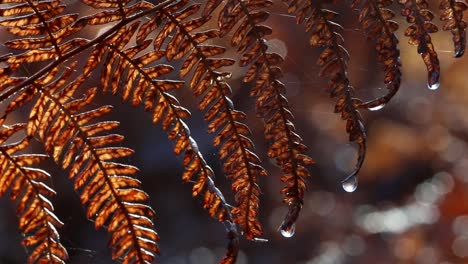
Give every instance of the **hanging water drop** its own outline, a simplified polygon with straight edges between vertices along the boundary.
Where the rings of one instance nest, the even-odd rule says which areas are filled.
[[[357,189],[358,185],[357,177],[355,176],[353,176],[348,178],[343,181],[342,182],[342,187],[345,191],[350,193],[355,191]]]
[[[376,111],[380,110],[385,107],[386,104],[384,103],[371,107],[369,107],[368,110],[372,111]]]
[[[295,232],[295,224],[291,224],[293,225],[282,225],[280,231],[282,236],[286,238],[290,238],[294,236]]]
[[[436,71],[432,71],[428,72],[428,88],[431,90],[435,90],[439,88],[440,84],[439,79],[440,81],[440,74],[438,70],[434,70]]]
[[[440,84],[440,82],[436,82],[432,84],[428,83],[428,89],[433,90],[435,90],[439,88]]]

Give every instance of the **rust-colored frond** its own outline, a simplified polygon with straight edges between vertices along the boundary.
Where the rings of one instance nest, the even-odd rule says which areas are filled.
[[[155,17],[141,27],[137,37],[138,43],[143,43],[144,39],[156,28],[153,24],[160,20],[161,29],[154,39],[153,44],[155,50],[160,50],[167,39],[166,56],[167,60],[180,59],[186,57],[179,73],[182,78],[194,70],[189,86],[193,89],[194,95],[202,97],[199,108],[206,111],[205,118],[209,123],[208,132],[213,133],[219,130],[214,142],[215,146],[220,146],[219,154],[224,163],[224,171],[233,182],[232,187],[236,192],[236,198],[237,206],[232,209],[234,220],[241,228],[248,239],[254,239],[262,234],[261,227],[257,219],[259,202],[258,197],[260,191],[257,183],[259,175],[266,175],[266,171],[259,165],[260,161],[253,151],[253,145],[249,138],[250,132],[246,125],[241,122],[245,118],[245,114],[234,109],[232,102],[229,98],[230,94],[230,88],[224,80],[230,74],[226,72],[218,72],[219,68],[233,64],[234,60],[211,57],[224,53],[225,49],[218,46],[202,44],[208,40],[218,36],[218,31],[210,30],[198,32],[193,32],[207,23],[210,17],[188,18],[200,9],[200,4],[186,6],[188,1],[184,0],[162,9],[160,17]],[[172,32],[174,34],[170,40],[167,40]]]
[[[254,152],[253,144],[250,139],[250,129],[242,122],[246,117],[244,113],[235,110],[230,99],[231,89],[224,79],[229,77],[229,73],[218,71],[221,67],[233,65],[234,61],[230,59],[212,57],[225,53],[225,49],[218,46],[203,44],[207,40],[217,36],[218,32],[214,30],[196,32],[194,31],[204,25],[211,17],[206,17],[185,19],[198,11],[200,7],[199,3],[186,7],[180,6],[178,11],[172,11],[170,7],[161,11],[166,19],[162,24],[161,30],[154,40],[154,49],[160,49],[165,41],[172,32],[174,33],[166,48],[166,56],[168,60],[185,58],[180,73],[181,78],[193,71],[190,83],[194,95],[201,98],[199,109],[205,111],[205,118],[208,122],[208,132],[217,134],[214,140],[214,145],[219,147],[219,158],[224,161],[223,169],[227,176],[232,182],[232,189],[236,191],[235,199],[237,204],[232,210],[234,221],[238,224],[247,238],[252,239],[259,237],[263,233],[258,218],[258,211],[260,190],[258,184],[259,176],[266,175],[266,171],[260,166],[260,160]]]
[[[357,163],[353,172],[346,178],[342,181],[344,190],[351,192],[357,188],[357,175],[364,161],[366,152],[366,134],[361,115],[357,109],[362,102],[358,99],[354,97],[354,89],[350,83],[347,72],[347,64],[350,56],[344,47],[344,40],[340,33],[343,27],[331,20],[337,16],[335,12],[321,8],[321,4],[310,0],[306,1],[303,5],[294,0],[288,1],[289,5],[288,11],[295,13],[298,22],[305,22],[306,27],[306,31],[311,32],[310,43],[311,46],[324,48],[318,59],[317,63],[321,68],[320,76],[329,78],[328,90],[331,97],[337,99],[334,111],[341,114],[341,118],[346,121],[346,130],[349,135],[349,140],[357,143],[358,147],[358,154]]]
[[[185,82],[160,79],[174,69],[170,65],[154,64],[166,53],[162,51],[152,51],[139,56],[139,54],[149,46],[151,40],[142,41],[135,46],[123,49],[133,35],[138,24],[134,24],[127,29],[123,28],[115,36],[99,46],[93,53],[84,72],[90,72],[96,65],[101,54],[108,53],[104,60],[103,71],[101,77],[101,84],[104,91],[110,91],[114,94],[120,93],[123,100],[130,100],[134,106],[143,104],[146,111],[151,111],[153,116],[152,120],[155,124],[161,122],[163,130],[168,131],[169,139],[175,141],[174,150],[176,155],[184,154],[183,164],[185,168],[182,178],[185,182],[194,182],[192,196],[203,196],[204,208],[208,210],[209,215],[225,223],[230,242],[227,255],[224,263],[233,263],[237,257],[238,245],[238,236],[228,205],[220,191],[216,187],[213,180],[214,174],[212,170],[206,163],[184,120],[190,116],[190,112],[182,106],[174,96],[169,93],[173,90],[180,89]]]
[[[463,14],[467,9],[467,3],[463,0],[442,0],[439,7],[441,11],[440,19],[445,22],[443,30],[447,31],[451,31],[453,36],[454,50],[455,57],[460,57],[464,54],[466,46],[466,31],[467,23],[463,18]]]
[[[53,81],[61,80],[62,85],[64,81],[69,78],[72,72],[69,70],[64,73],[58,78],[56,78],[58,74],[58,69],[57,67],[49,71],[46,75],[42,76],[36,80],[35,85],[28,85],[19,93],[14,94],[10,98],[11,101],[8,104],[3,114],[0,118],[0,122],[3,122],[7,117],[9,113],[14,111],[28,103],[34,99],[37,95],[39,91],[37,88],[37,85],[45,85]],[[20,81],[26,80],[28,78],[15,78],[11,77],[6,81],[11,80],[16,80],[18,81],[11,84],[15,84]]]
[[[438,88],[440,84],[439,82],[440,74],[440,67],[439,60],[431,39],[430,34],[438,31],[437,26],[431,22],[435,16],[428,8],[428,4],[426,0],[422,0],[418,1],[414,0],[399,0],[399,2],[403,7],[401,12],[403,16],[405,16],[407,21],[410,25],[405,32],[405,36],[409,37],[408,43],[417,46],[417,51],[421,56],[426,66],[428,74],[428,88],[433,90]]]
[[[207,16],[211,15],[216,8],[224,1],[221,0],[207,0],[205,4],[205,6],[202,12],[202,16],[206,17]]]
[[[385,72],[384,82],[388,91],[387,94],[368,102],[363,103],[361,106],[372,110],[378,110],[385,106],[393,97],[397,92],[401,83],[401,71],[400,52],[398,46],[398,39],[394,33],[398,28],[398,24],[391,19],[396,15],[387,7],[392,4],[392,0],[380,0],[376,1],[370,0],[355,0],[351,4],[352,8],[358,9],[359,13],[359,21],[365,35],[376,42],[377,59],[381,64]]]
[[[64,41],[73,34],[81,30],[82,26],[73,25],[79,15],[75,14],[62,14],[65,8],[61,1],[57,0],[50,1],[46,0],[42,1],[35,1],[25,0],[11,5],[4,8],[0,9],[0,17],[4,18],[0,21],[0,25],[5,27],[11,33],[19,37],[8,41],[4,43],[9,48],[26,51],[22,53],[10,56],[7,61],[10,64],[17,64],[51,60],[60,58],[67,51],[83,43],[80,41],[72,40]]]
[[[111,28],[103,34],[90,41],[82,38],[73,38],[63,43],[58,45],[61,52],[62,56],[58,56],[53,47],[36,49],[30,50],[26,52],[15,55],[11,53],[5,54],[0,56],[0,62],[7,64],[6,66],[1,65],[0,70],[0,102],[2,102],[14,94],[19,92],[27,87],[43,76],[47,74],[65,61],[89,48],[93,47],[114,34],[127,24],[149,14],[157,14],[160,9],[175,1],[176,0],[167,0],[156,5],[151,4],[143,1],[137,6],[145,10],[141,12],[137,12],[133,15],[124,18],[116,25]],[[29,77],[12,77],[11,75],[22,65],[29,63],[47,60],[55,59],[46,66]],[[84,27],[87,24],[88,16],[76,22],[71,26],[75,29]],[[19,2],[15,0],[11,1],[3,0],[3,2]],[[144,9],[149,6],[152,7],[149,9]],[[74,21],[75,15],[71,15]],[[19,27],[19,32],[23,29]],[[92,63],[94,66],[98,63]]]
[[[103,54],[107,49],[108,55],[104,59],[103,71],[101,77],[101,84],[104,91],[110,90],[114,94],[120,93],[123,100],[130,100],[134,106],[143,104],[146,111],[153,111],[153,123],[162,122],[163,129],[169,132],[169,138],[175,141],[174,151],[178,156],[185,151],[184,165],[188,168],[183,177],[184,181],[192,180],[195,174],[200,173],[199,178],[193,188],[193,195],[197,196],[206,186],[207,178],[214,175],[201,157],[195,142],[191,137],[187,126],[183,120],[191,115],[189,111],[182,107],[176,98],[168,92],[182,87],[184,82],[159,79],[173,70],[171,66],[162,64],[150,65],[161,58],[165,53],[161,51],[153,51],[140,56],[136,56],[152,42],[146,41],[124,50],[123,48],[133,34],[131,27],[127,31],[123,29],[112,39],[100,46]],[[218,215],[217,210],[223,210],[220,206],[211,208],[210,215]],[[224,220],[226,213],[221,211],[219,215],[219,220]],[[120,39],[119,46],[112,44],[114,39]],[[198,171],[202,167],[204,171]],[[91,58],[91,62],[96,60]]]
[[[84,2],[96,8],[105,8],[105,10],[88,16],[83,17],[78,20],[75,25],[82,25],[86,24],[91,25],[98,25],[105,24],[121,20],[136,14],[144,10],[149,10],[155,7],[154,5],[145,1],[139,1],[127,7],[124,6],[129,2],[126,1],[100,2],[84,0]],[[110,9],[105,5],[118,5],[123,4],[118,8]]]
[[[281,227],[282,233],[287,236],[291,233],[303,204],[304,192],[306,188],[305,179],[311,175],[305,166],[312,164],[313,160],[305,154],[308,148],[302,143],[302,139],[296,132],[293,123],[294,118],[289,108],[288,102],[285,96],[285,86],[279,80],[282,76],[282,71],[278,66],[284,61],[278,54],[267,52],[267,47],[265,36],[271,34],[271,28],[260,24],[268,18],[268,14],[260,9],[272,5],[271,1],[240,1],[234,0],[228,2],[223,8],[220,14],[219,21],[222,36],[228,35],[240,21],[231,39],[231,44],[238,48],[238,52],[242,54],[240,61],[240,66],[249,66],[247,73],[242,80],[247,83],[252,82],[252,87],[250,95],[257,98],[256,105],[257,115],[265,120],[265,128],[264,132],[266,140],[269,145],[268,156],[274,159],[281,168],[283,173],[281,179],[286,185],[281,191],[285,196],[283,201],[290,207]]]
[[[97,0],[82,0],[84,3],[97,9],[101,9],[118,8],[124,6],[130,2],[130,0],[103,0],[105,1]]]
[[[6,141],[14,134],[24,129],[25,124],[16,124],[11,126],[5,126],[0,132],[0,196],[4,195],[7,190],[11,188],[11,199],[18,202],[17,209],[17,213],[19,217],[19,228],[24,237],[22,244],[26,247],[31,249],[28,259],[28,263],[63,263],[68,257],[67,252],[60,242],[57,229],[64,224],[55,216],[53,206],[49,199],[55,195],[55,191],[45,184],[50,179],[50,175],[45,171],[32,167],[48,157],[46,155],[30,154],[14,154],[28,147],[29,141],[28,136],[19,142],[7,144]]]
[[[80,193],[81,203],[88,206],[87,217],[93,221],[96,228],[105,227],[111,235],[109,245],[113,250],[112,255],[113,259],[118,259],[125,263],[151,263],[154,259],[154,254],[159,252],[156,242],[159,238],[154,229],[152,219],[155,212],[147,205],[148,195],[140,189],[140,182],[132,177],[139,170],[135,167],[115,161],[133,154],[133,150],[113,145],[122,141],[124,137],[110,132],[118,126],[118,122],[94,121],[106,114],[113,108],[109,106],[103,106],[86,111],[81,110],[85,107],[89,108],[97,92],[97,88],[89,89],[83,97],[75,99],[74,95],[77,89],[83,81],[83,77],[71,82],[62,77],[44,86],[36,86],[41,92],[31,111],[27,128],[27,135],[34,136],[44,143],[45,148],[62,168],[70,170],[69,176],[75,180],[74,187]],[[73,68],[73,64],[63,75],[68,77]]]

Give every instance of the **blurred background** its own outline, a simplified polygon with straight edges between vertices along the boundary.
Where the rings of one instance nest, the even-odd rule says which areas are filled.
[[[262,122],[255,117],[254,99],[248,97],[249,86],[240,83],[240,77],[245,70],[233,66],[231,82],[234,105],[247,113],[257,151],[270,175],[261,179],[261,194],[260,216],[268,242],[263,243],[241,240],[241,251],[237,264],[289,263],[300,264],[404,263],[468,263],[468,58],[454,59],[450,32],[431,34],[441,62],[442,75],[440,88],[434,91],[427,89],[425,67],[414,46],[409,46],[402,32],[408,25],[400,15],[395,19],[400,25],[399,35],[403,73],[403,81],[399,92],[389,105],[378,111],[363,113],[368,135],[368,148],[367,157],[359,177],[359,188],[353,193],[346,193],[341,187],[340,181],[351,172],[356,160],[356,146],[348,143],[343,121],[333,111],[335,102],[325,93],[326,81],[319,78],[316,62],[319,51],[310,47],[303,26],[295,26],[295,19],[286,13],[285,4],[275,1],[268,24],[274,28],[273,35],[269,36],[269,48],[286,58],[283,65],[284,79],[297,130],[309,148],[309,154],[317,163],[309,168],[312,172],[303,209],[292,238],[283,238],[277,230],[286,211],[280,192],[280,170],[266,157],[262,131]],[[155,221],[161,240],[159,244],[162,252],[157,262],[167,264],[206,264],[217,263],[223,254],[226,241],[223,226],[210,218],[201,207],[201,202],[191,197],[191,186],[181,182],[182,160],[172,153],[172,144],[159,126],[151,124],[150,115],[139,108],[133,108],[116,97],[105,95],[95,104],[111,103],[116,107],[109,119],[119,119],[122,124],[117,131],[127,137],[122,145],[134,148],[137,154],[123,161],[141,168],[139,178],[145,191],[150,194],[151,204],[158,214]],[[52,186],[59,194],[53,199],[58,217],[66,224],[60,231],[62,241],[69,251],[70,263],[112,263],[107,245],[107,234],[102,230],[95,231],[93,225],[85,219],[85,210],[81,206],[66,172],[60,171],[52,162],[43,165],[53,176]],[[383,74],[375,59],[374,43],[366,41],[359,29],[356,13],[346,7],[330,7],[341,14],[339,21],[344,28],[343,36],[351,58],[349,66],[350,79],[358,97],[368,99],[384,94]],[[229,202],[234,201],[230,186],[222,174],[216,150],[211,144],[213,136],[206,133],[206,125],[190,90],[186,89],[177,94],[182,104],[191,110],[193,117],[187,122],[207,162],[215,169],[217,183]],[[3,196],[0,200],[0,264],[25,263],[27,252],[20,246],[21,236],[16,229],[15,205]],[[78,1],[67,0],[70,12],[93,12]],[[88,38],[94,38],[102,29],[92,28],[86,33]],[[436,10],[434,22],[441,28],[435,3],[432,10]],[[237,58],[235,50],[230,50],[224,56]],[[2,28],[0,34],[2,42],[9,37]],[[21,113],[17,113],[16,119],[25,121]],[[96,78],[87,85],[99,84]]]

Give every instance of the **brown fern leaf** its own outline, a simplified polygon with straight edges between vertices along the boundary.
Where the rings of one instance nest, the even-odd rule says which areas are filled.
[[[127,7],[125,5],[129,3],[129,1],[111,1],[107,2],[101,1],[97,1],[83,0],[83,2],[95,8],[105,9],[105,10],[91,15],[80,18],[75,24],[75,26],[80,25],[99,25],[106,24],[117,21],[121,21],[126,18],[139,13],[144,10],[150,10],[156,6],[148,2],[144,1],[139,1]]]
[[[223,8],[218,19],[220,27],[221,36],[225,36],[234,29],[236,25],[240,22],[231,39],[231,44],[238,48],[238,52],[242,54],[240,61],[241,66],[250,66],[242,81],[248,83],[252,81],[253,85],[250,95],[257,98],[256,105],[257,115],[265,121],[265,138],[269,145],[268,156],[276,160],[276,162],[282,169],[283,174],[280,179],[287,185],[280,191],[285,195],[283,202],[289,206],[289,210],[281,226],[282,235],[292,236],[294,232],[294,225],[298,217],[303,204],[304,192],[306,188],[305,178],[310,177],[310,173],[305,166],[313,164],[313,160],[305,155],[307,148],[302,142],[302,138],[298,135],[292,122],[294,118],[289,108],[288,102],[285,96],[285,86],[279,80],[282,76],[282,71],[278,66],[284,61],[279,54],[267,52],[266,35],[272,34],[271,28],[260,24],[268,18],[269,14],[261,10],[271,5],[271,1],[241,1],[233,0],[227,2]]]
[[[405,16],[407,21],[410,25],[405,32],[405,36],[409,37],[409,44],[417,46],[417,51],[421,56],[426,66],[428,74],[428,88],[432,90],[437,89],[440,85],[439,81],[440,75],[440,65],[438,57],[429,34],[437,32],[438,30],[437,26],[431,22],[434,17],[433,13],[428,8],[428,4],[426,0],[399,0],[399,2],[403,7],[401,12],[403,16]]]
[[[466,46],[466,31],[467,24],[463,17],[463,12],[467,10],[467,3],[463,0],[441,0],[439,7],[441,14],[440,19],[445,22],[443,30],[447,31],[451,31],[453,37],[454,49],[455,57],[460,57],[464,54]]]
[[[212,15],[212,14],[217,7],[224,1],[221,0],[208,0],[205,2],[205,6],[202,12],[202,16],[205,17]]]
[[[225,224],[230,242],[226,263],[233,263],[237,257],[238,245],[238,235],[228,206],[222,194],[216,187],[213,180],[214,174],[212,170],[206,163],[195,141],[190,135],[190,131],[183,120],[190,116],[189,111],[182,107],[176,98],[170,92],[183,86],[184,82],[159,79],[163,75],[167,74],[173,70],[172,66],[154,63],[166,54],[162,51],[152,51],[140,56],[136,56],[147,48],[152,40],[141,41],[143,42],[127,49],[123,48],[128,44],[139,24],[135,23],[127,29],[123,28],[114,36],[100,45],[93,53],[85,69],[85,74],[91,71],[98,63],[103,54],[107,51],[108,55],[104,59],[104,65],[101,77],[101,83],[104,91],[111,90],[114,95],[121,91],[122,100],[130,100],[134,107],[143,103],[146,111],[153,111],[153,123],[162,122],[162,129],[169,132],[169,138],[175,142],[174,151],[177,156],[184,152],[183,164],[185,168],[182,178],[185,182],[193,181],[197,176],[192,189],[192,196],[203,195],[204,207],[209,214]]]
[[[8,115],[10,113],[20,108],[31,101],[36,98],[39,91],[36,86],[46,85],[56,78],[58,73],[58,67],[54,68],[46,74],[37,79],[34,83],[36,85],[27,85],[21,92],[14,94],[10,98],[11,101],[8,104],[4,112],[3,116],[0,117],[0,123],[4,122]],[[8,77],[7,82],[11,79],[21,81],[27,80],[27,77],[20,77],[16,78],[12,77]],[[65,79],[69,78],[71,71],[69,71],[63,75],[62,78]]]
[[[166,48],[166,56],[167,60],[180,59],[188,55],[185,60],[180,71],[180,76],[184,77],[195,68],[190,82],[190,86],[196,96],[202,97],[199,107],[200,110],[206,110],[205,119],[209,121],[208,132],[212,133],[221,130],[214,139],[214,146],[220,146],[219,154],[224,163],[223,168],[229,179],[233,180],[232,187],[236,192],[235,198],[237,205],[232,211],[235,221],[241,228],[248,239],[254,239],[262,234],[261,226],[257,219],[260,190],[257,183],[259,175],[266,175],[266,171],[259,165],[260,161],[253,151],[253,144],[249,139],[250,131],[246,125],[241,122],[246,117],[244,113],[235,110],[232,102],[229,98],[231,92],[229,85],[223,80],[229,76],[229,72],[219,72],[219,68],[232,65],[234,60],[211,58],[224,53],[225,48],[212,45],[200,45],[206,41],[218,36],[218,31],[210,30],[199,32],[193,32],[198,28],[202,27],[211,17],[204,17],[185,20],[200,9],[200,5],[196,4],[186,7],[188,1],[184,0],[161,10],[162,16],[153,19],[150,21],[161,21],[162,28],[154,40],[153,45],[156,50],[160,50],[163,44],[172,32],[174,33]],[[156,28],[148,23],[141,26],[137,39],[140,43]]]
[[[11,189],[11,199],[18,201],[17,210],[17,214],[19,217],[19,228],[24,237],[22,244],[26,247],[32,249],[28,258],[28,263],[63,263],[68,257],[67,252],[60,242],[57,229],[64,224],[55,216],[53,206],[49,199],[50,197],[55,195],[55,191],[45,184],[50,179],[50,175],[44,171],[30,166],[35,165],[49,156],[36,154],[14,154],[19,151],[23,150],[28,146],[30,138],[27,137],[18,142],[7,144],[6,141],[14,134],[24,129],[26,124],[16,124],[11,126],[5,126],[0,132],[0,196],[3,196],[8,189]]]
[[[124,263],[151,263],[154,259],[154,254],[159,252],[156,242],[159,238],[154,229],[153,221],[154,211],[146,203],[148,199],[148,195],[139,189],[141,182],[130,176],[138,172],[138,168],[114,161],[133,154],[133,150],[127,148],[109,146],[123,141],[123,136],[109,132],[118,126],[118,122],[97,122],[93,120],[106,114],[111,110],[111,106],[104,106],[86,111],[81,110],[90,105],[97,92],[97,88],[89,89],[83,97],[77,99],[73,97],[85,76],[69,83],[68,78],[76,65],[72,64],[70,68],[49,84],[42,86],[34,85],[40,91],[40,95],[32,108],[27,129],[27,135],[37,137],[44,145],[46,150],[63,169],[70,169],[69,177],[75,179],[74,188],[80,192],[81,203],[88,206],[87,217],[94,221],[95,228],[106,227],[111,236],[109,246],[113,249],[112,258],[120,260]]]
[[[117,8],[121,9],[122,8],[130,2],[130,0],[86,0],[82,0],[82,2],[96,9],[106,9]]]
[[[196,4],[185,7],[181,4],[174,7],[165,8],[161,11],[166,20],[154,42],[155,49],[159,49],[170,34],[174,33],[166,48],[166,56],[167,60],[186,58],[180,71],[180,76],[183,77],[193,70],[190,86],[195,96],[200,97],[199,109],[205,111],[205,118],[208,122],[208,132],[213,133],[219,131],[214,140],[214,145],[219,147],[219,158],[224,161],[223,170],[232,182],[232,189],[236,191],[235,199],[237,204],[232,210],[234,220],[241,228],[247,239],[254,239],[262,235],[262,229],[258,219],[259,193],[258,178],[262,175],[266,175],[266,171],[260,166],[260,160],[254,152],[254,146],[250,139],[250,129],[241,121],[246,118],[245,114],[234,109],[233,103],[230,99],[231,89],[225,81],[231,73],[218,71],[221,67],[233,65],[234,61],[230,59],[218,58],[212,58],[225,52],[225,48],[213,45],[201,44],[212,38],[217,37],[218,32],[214,30],[195,32],[194,31],[204,25],[211,17],[205,17],[183,20],[200,10],[200,5]]]
[[[340,33],[344,29],[339,25],[331,20],[337,16],[335,12],[322,8],[321,3],[309,0],[304,3],[293,0],[288,2],[288,12],[296,14],[297,22],[301,23],[305,21],[306,31],[311,31],[310,44],[311,46],[324,48],[318,59],[317,64],[322,67],[320,77],[329,77],[328,90],[331,97],[337,99],[334,111],[341,114],[341,118],[346,121],[346,130],[349,135],[349,140],[357,143],[358,147],[358,154],[357,163],[353,172],[341,182],[345,191],[352,192],[357,188],[357,175],[364,161],[366,152],[366,134],[362,119],[357,107],[363,103],[360,100],[354,97],[354,89],[351,85],[347,73],[347,65],[349,58],[349,54],[343,46],[344,40]]]
[[[0,94],[3,94],[10,87],[23,81],[23,79],[21,78],[14,77],[10,77],[11,74],[16,71],[16,69],[20,66],[17,64],[15,65],[4,65],[0,66]],[[1,64],[5,64],[6,60],[12,56],[12,55],[13,54],[9,53],[0,56],[0,62]]]
[[[8,65],[0,68],[0,102],[2,102],[16,93],[20,92],[40,78],[48,73],[67,60],[89,48],[93,47],[115,33],[124,26],[149,14],[157,14],[159,10],[175,1],[176,0],[167,0],[155,5],[150,4],[144,1],[138,6],[145,10],[130,16],[126,16],[117,24],[112,27],[103,34],[90,41],[86,39],[78,38],[74,38],[59,46],[62,50],[62,56],[58,57],[54,56],[55,52],[49,48],[47,49],[34,49],[24,53],[16,55],[9,53],[0,56],[0,61]],[[22,63],[28,63],[38,61],[51,59],[52,58],[57,58],[46,66],[32,75],[27,77],[11,77],[12,73],[19,68]],[[89,16],[75,22],[72,26],[80,28],[88,24]],[[146,10],[147,5],[152,7]]]
[[[359,21],[365,35],[376,42],[377,59],[381,64],[385,72],[384,82],[388,91],[385,95],[367,102],[363,103],[360,107],[368,108],[370,110],[378,110],[385,106],[393,97],[397,92],[401,83],[401,71],[400,52],[398,46],[398,40],[394,32],[398,29],[398,25],[395,21],[391,20],[395,15],[391,10],[387,8],[394,1],[390,0],[380,0],[376,1],[370,0],[354,0],[351,5],[352,8],[357,8],[359,12]]]
[[[70,36],[81,30],[83,26],[73,26],[79,14],[67,14],[61,15],[66,7],[58,0],[33,1],[29,0],[24,1],[14,0],[1,0],[0,4],[7,3],[12,5],[0,9],[0,17],[4,17],[0,22],[0,26],[4,26],[11,33],[19,37],[5,42],[6,46],[13,49],[26,50],[25,52],[10,56],[7,61],[9,64],[16,65],[23,63],[30,63],[51,60],[56,60],[62,57],[65,52],[70,50],[83,44],[84,39],[73,39],[63,42]]]
[[[190,132],[183,119],[190,117],[190,112],[179,104],[177,99],[168,92],[183,87],[184,81],[163,80],[158,78],[171,72],[173,68],[169,65],[161,64],[151,65],[166,54],[161,51],[152,51],[138,57],[136,56],[148,47],[152,41],[148,40],[127,49],[123,49],[134,33],[139,24],[135,23],[127,29],[122,29],[111,39],[102,44],[96,51],[100,53],[109,52],[105,58],[103,70],[101,77],[101,84],[104,91],[111,90],[113,94],[117,94],[121,88],[121,95],[123,100],[131,99],[131,103],[136,106],[143,103],[146,111],[153,111],[153,123],[162,122],[163,129],[169,132],[169,138],[175,141],[174,151],[178,156],[185,151],[184,166],[188,169],[184,172],[183,181],[190,181],[197,173],[199,177],[193,188],[193,195],[196,196],[201,193],[206,186],[208,178],[213,176],[213,172],[206,164],[201,155],[195,142],[190,135]],[[218,196],[212,205],[206,204],[205,207],[210,207],[210,215],[218,217],[220,221],[225,220],[227,215],[224,207],[220,206],[221,201]],[[95,62],[98,57],[91,57],[90,62]],[[211,192],[206,199],[214,199]],[[85,68],[85,72],[90,71]],[[118,43],[118,45],[111,44]]]

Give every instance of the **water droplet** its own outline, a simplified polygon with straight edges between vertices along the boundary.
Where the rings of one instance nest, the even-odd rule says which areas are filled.
[[[347,192],[353,192],[357,189],[358,185],[357,177],[355,176],[351,176],[353,177],[348,178],[343,181],[342,182],[342,188]]]
[[[230,73],[225,73],[218,75],[216,78],[217,81],[225,81],[226,79],[230,79],[232,76],[232,74]]]
[[[432,84],[428,83],[428,89],[433,90],[435,90],[439,88],[440,84],[440,82],[436,82]]]
[[[438,87],[439,89],[440,84],[439,79],[440,81],[440,74],[438,70],[436,70],[428,72],[428,88],[431,90],[436,90]]]
[[[286,238],[290,238],[294,236],[295,232],[295,224],[293,224],[289,226],[282,226],[280,231],[282,236]]]
[[[256,242],[264,243],[268,242],[268,239],[262,238],[254,238],[253,241]]]
[[[371,111],[376,111],[380,110],[385,107],[386,104],[384,103],[376,106],[371,107],[367,108]]]

